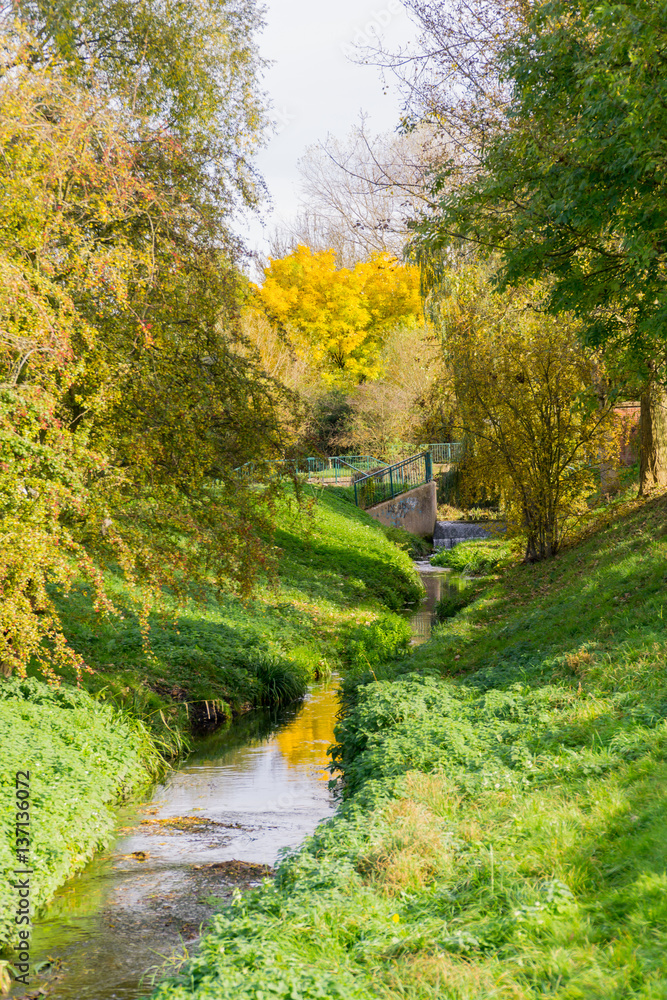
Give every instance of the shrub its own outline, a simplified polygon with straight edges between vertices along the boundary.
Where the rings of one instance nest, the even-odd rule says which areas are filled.
[[[504,540],[496,539],[477,539],[460,543],[451,549],[442,549],[431,558],[431,565],[436,566],[447,567],[467,575],[478,576],[488,575],[509,564],[512,556],[512,551],[510,543]]]

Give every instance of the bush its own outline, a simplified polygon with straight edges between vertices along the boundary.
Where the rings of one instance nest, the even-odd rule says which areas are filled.
[[[365,621],[349,628],[343,638],[345,660],[353,669],[365,671],[370,670],[393,659],[404,656],[408,650],[412,633],[408,620],[395,614],[385,614],[372,621]]]
[[[488,575],[497,571],[510,563],[512,556],[512,549],[509,542],[499,539],[480,539],[462,542],[451,549],[442,549],[431,558],[431,565],[450,568],[467,575],[476,576]]]

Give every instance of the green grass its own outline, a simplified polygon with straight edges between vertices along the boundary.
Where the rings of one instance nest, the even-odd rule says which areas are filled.
[[[207,721],[213,707],[218,721],[255,705],[278,704],[302,696],[309,681],[349,666],[347,635],[360,621],[382,619],[391,634],[402,620],[391,614],[422,595],[406,548],[421,543],[403,531],[395,544],[384,529],[364,513],[325,490],[309,512],[300,510],[286,498],[280,510],[274,542],[278,558],[278,583],[265,582],[248,601],[209,590],[182,607],[165,597],[163,605],[150,616],[150,653],[144,647],[138,620],[130,609],[124,584],[119,577],[107,577],[117,603],[124,607],[123,619],[100,619],[85,588],[74,589],[61,603],[64,628],[69,640],[95,670],[83,679],[86,688],[139,716],[163,738],[184,731]]]
[[[74,688],[70,676],[58,691],[31,677],[25,682],[0,680],[0,781],[4,796],[11,797],[16,769],[29,769],[34,782],[33,902],[39,907],[74,869],[83,865],[113,827],[113,804],[155,769],[159,749],[168,757],[186,746],[191,733],[216,724],[253,706],[282,704],[300,698],[310,680],[337,670],[366,668],[405,653],[409,636],[407,622],[394,612],[422,595],[409,557],[373,519],[336,497],[324,494],[308,514],[286,499],[278,513],[279,578],[275,586],[266,581],[248,601],[210,591],[182,608],[167,599],[151,618],[150,653],[144,648],[138,621],[130,609],[122,579],[110,576],[107,580],[124,612],[122,619],[100,619],[93,611],[91,595],[81,586],[59,601],[68,640],[95,670],[83,676],[84,692]],[[0,828],[0,911],[10,898],[13,833],[3,800],[3,824]],[[0,921],[0,941],[7,937],[9,917]]]
[[[0,744],[2,748],[2,770],[0,784],[0,941],[15,939],[16,891],[10,887],[12,869],[30,867],[31,901],[34,910],[44,903],[71,872],[81,867],[107,841],[115,826],[114,804],[134,791],[158,771],[160,760],[153,740],[140,722],[92,698],[87,692],[64,688],[57,689],[34,679],[12,679],[0,685]],[[29,771],[30,846],[27,865],[16,863],[16,771]]]
[[[219,915],[196,956],[155,993],[160,1000],[316,997],[434,1000],[535,1000],[656,1000],[667,997],[667,622],[667,499],[616,506],[594,535],[545,564],[513,566],[463,610],[437,628],[434,638],[415,653],[348,681],[336,760],[344,775],[346,799],[341,811],[281,866],[276,883],[239,899],[232,909]]]
[[[447,567],[470,576],[486,576],[496,572],[516,560],[516,547],[504,539],[480,539],[461,542],[450,549],[441,548],[431,559],[431,565],[441,567]]]

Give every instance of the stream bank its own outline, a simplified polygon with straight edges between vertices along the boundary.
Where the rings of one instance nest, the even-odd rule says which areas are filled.
[[[14,869],[17,863],[15,774],[22,769],[31,774],[31,903],[35,914],[63,883],[109,842],[117,805],[149,782],[204,724],[217,728],[221,718],[294,700],[314,680],[348,668],[351,646],[362,655],[367,622],[382,641],[382,656],[390,658],[396,645],[405,642],[406,622],[398,612],[420,594],[404,533],[388,533],[364,512],[327,493],[307,512],[285,496],[278,512],[274,544],[279,580],[260,586],[251,600],[210,591],[184,606],[166,603],[151,619],[151,657],[142,645],[141,631],[131,609],[120,619],[95,616],[90,594],[81,586],[58,598],[63,626],[73,647],[95,670],[83,675],[78,689],[72,675],[56,688],[31,675],[25,680],[0,678],[0,944],[16,939]],[[106,581],[123,608],[122,581],[111,575]],[[13,956],[2,951],[0,980],[4,962]]]
[[[327,749],[334,741],[333,728],[338,708],[336,682],[313,685],[304,702],[278,711],[256,711],[239,718],[198,743],[194,752],[145,796],[119,810],[117,837],[113,846],[62,887],[35,925],[32,943],[33,968],[48,961],[40,977],[33,977],[31,991],[43,984],[52,1000],[135,1000],[151,990],[147,970],[178,961],[195,946],[202,925],[220,907],[228,904],[235,890],[251,888],[270,875],[281,849],[297,847],[335,807],[330,790]],[[416,564],[427,593],[418,611],[409,617],[416,644],[425,641],[433,623],[435,605],[447,588],[456,587],[448,570],[434,569],[427,563]],[[12,997],[22,996],[22,990],[13,990]]]
[[[276,1000],[444,999],[551,1000],[656,1000],[667,995],[664,900],[667,883],[667,691],[664,620],[667,497],[660,497],[614,510],[598,531],[543,564],[509,566],[470,604],[438,628],[432,640],[351,689],[336,756],[345,774],[346,797],[339,811],[280,866],[279,876],[216,917],[191,961],[156,990],[153,1000],[255,1000],[268,994]]]
[[[335,808],[328,785],[327,748],[332,742],[337,703],[335,681],[313,687],[303,703],[280,710],[252,712],[198,743],[192,755],[140,800],[119,810],[117,837],[113,845],[61,888],[35,925],[32,940],[33,969],[48,962],[41,976],[32,975],[29,996],[42,985],[52,1000],[133,1000],[150,992],[150,978],[144,978],[147,971],[192,949],[202,926],[219,906],[228,904],[235,890],[250,888],[271,874],[281,848],[295,848]],[[12,990],[11,997],[23,996],[24,987]]]

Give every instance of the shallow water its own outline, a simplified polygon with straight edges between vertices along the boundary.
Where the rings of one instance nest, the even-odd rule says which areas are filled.
[[[414,563],[426,592],[418,611],[410,616],[410,622],[413,633],[412,645],[424,643],[429,639],[433,628],[436,623],[435,608],[439,600],[449,593],[457,593],[468,585],[469,581],[461,575],[453,572],[446,568],[431,566],[429,560],[419,560]]]
[[[236,888],[248,888],[269,874],[282,849],[296,847],[335,807],[328,785],[327,749],[334,740],[333,732],[338,706],[335,681],[313,687],[303,703],[278,712],[252,712],[198,743],[196,751],[143,797],[118,811],[118,836],[110,848],[61,888],[34,926],[31,949],[32,965],[51,960],[51,967],[40,975],[32,974],[28,997],[43,983],[51,1000],[136,1000],[151,993],[150,969],[159,970],[170,957],[176,960],[195,947],[202,927],[220,904],[228,901]],[[465,580],[424,560],[415,564],[427,592],[419,609],[410,618],[415,643],[425,642],[431,632],[436,602],[448,591],[461,589]],[[12,997],[25,995],[23,986]]]
[[[245,888],[260,881],[283,848],[296,847],[335,807],[328,787],[327,748],[331,743],[338,704],[334,682],[314,687],[302,704],[279,713],[253,712],[201,742],[180,768],[170,773],[144,800],[120,811],[118,840],[61,889],[34,928],[31,948],[33,963],[51,959],[53,964],[46,978],[32,975],[28,996],[43,982],[52,1000],[133,1000],[150,992],[150,981],[140,982],[146,970],[192,947],[217,902],[229,900],[235,887]]]

